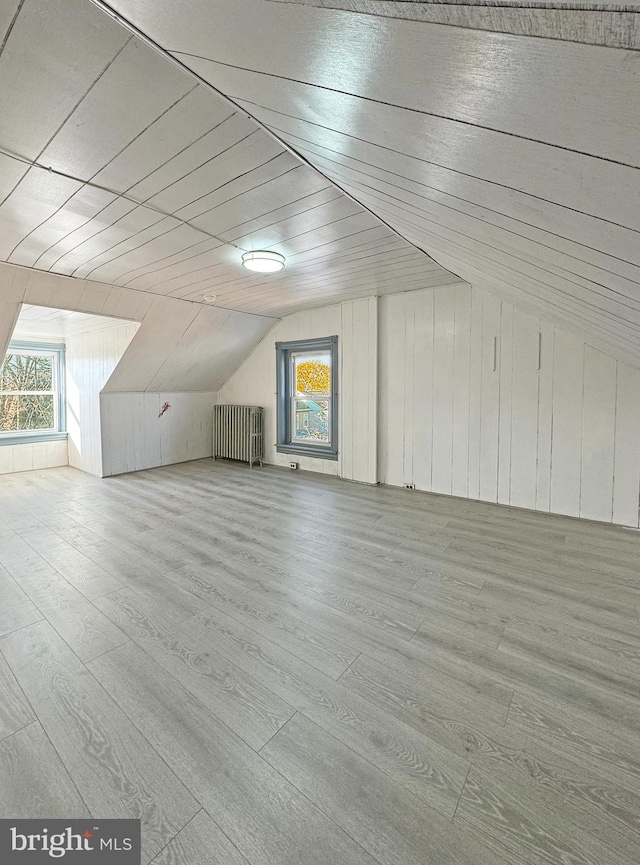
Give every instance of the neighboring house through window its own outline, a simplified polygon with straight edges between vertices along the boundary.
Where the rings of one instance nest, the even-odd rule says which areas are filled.
[[[319,339],[276,343],[277,359],[277,448],[279,452],[337,460],[338,449],[337,386],[337,335]]]
[[[62,439],[66,437],[66,423],[64,393],[64,344],[12,341],[0,370],[0,444],[13,444]]]

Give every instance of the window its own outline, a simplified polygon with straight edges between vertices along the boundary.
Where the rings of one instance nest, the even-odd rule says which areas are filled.
[[[277,394],[278,402],[277,425],[277,448],[279,452],[331,459],[337,459],[337,368],[337,335],[320,339],[276,343],[277,359]]]
[[[66,434],[64,396],[64,344],[20,342],[12,341],[0,370],[0,444],[14,444],[26,441],[44,441],[64,438]]]

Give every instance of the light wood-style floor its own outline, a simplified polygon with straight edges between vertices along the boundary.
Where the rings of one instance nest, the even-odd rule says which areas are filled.
[[[140,817],[143,822],[143,861],[167,865],[440,865],[539,863],[569,865],[636,865],[640,860],[640,532],[397,489],[364,487],[318,476],[204,460],[101,481],[68,468],[4,476],[0,489],[0,817]]]

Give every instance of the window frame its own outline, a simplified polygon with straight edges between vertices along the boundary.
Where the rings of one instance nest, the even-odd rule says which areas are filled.
[[[316,458],[334,460],[338,460],[338,335],[333,335],[328,337],[282,342],[276,342],[276,365],[277,439],[276,448],[278,453],[292,454]],[[300,352],[311,353],[328,351],[331,357],[330,426],[330,441],[328,445],[308,444],[298,441],[293,441],[292,394],[292,355]]]
[[[66,382],[65,343],[55,343],[20,340],[11,340],[4,357],[10,354],[46,354],[54,356],[54,382],[56,386],[53,391],[54,397],[54,418],[56,422],[56,428],[49,430],[0,431],[0,446],[65,440],[67,439],[65,386]]]

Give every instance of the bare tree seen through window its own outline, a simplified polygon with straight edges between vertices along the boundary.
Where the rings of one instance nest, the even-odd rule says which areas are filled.
[[[0,432],[14,432],[34,430],[46,430],[55,428],[54,391],[54,356],[45,354],[10,353],[6,357],[4,363],[0,369]]]

